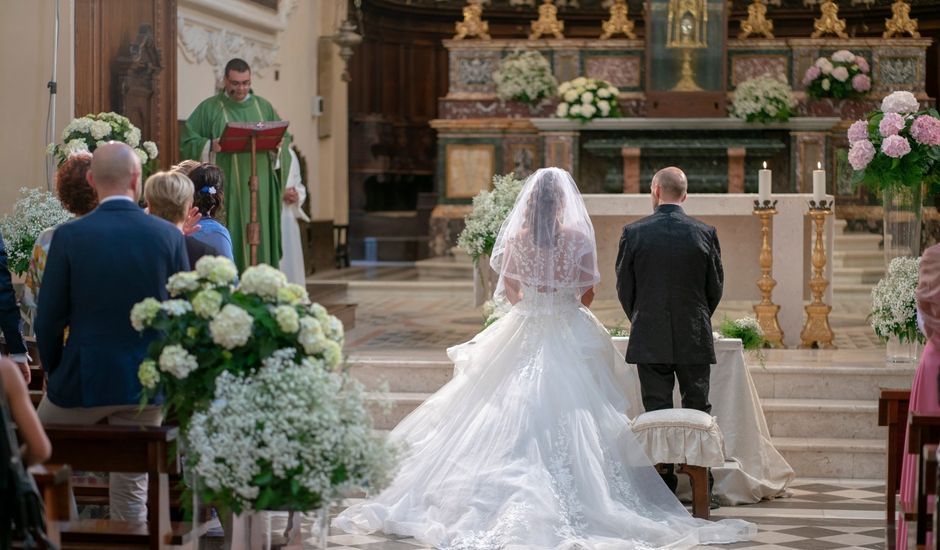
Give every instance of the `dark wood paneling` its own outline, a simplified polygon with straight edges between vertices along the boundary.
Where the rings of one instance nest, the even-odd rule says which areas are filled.
[[[160,68],[155,74],[148,109],[136,108],[125,114],[141,129],[143,138],[156,142],[161,153],[158,159],[160,167],[167,168],[178,160],[178,128],[176,122],[176,24],[177,0],[75,0],[75,111],[78,116],[99,112],[117,110],[115,99],[117,84],[115,70],[117,58],[129,56],[131,44],[137,39],[141,25],[150,25],[153,30],[154,43],[159,55]]]

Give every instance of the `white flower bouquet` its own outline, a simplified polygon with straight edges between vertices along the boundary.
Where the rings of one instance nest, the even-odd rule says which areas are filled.
[[[237,287],[233,287],[237,274],[235,266],[227,257],[202,257],[196,264],[196,271],[179,273],[168,278],[167,289],[173,298],[162,302],[150,297],[137,304],[131,310],[131,324],[140,332],[154,330],[159,334],[148,350],[148,356],[139,367],[138,376],[143,388],[141,399],[143,404],[162,393],[165,397],[165,410],[177,417],[185,433],[193,413],[207,406],[212,397],[217,377],[224,372],[239,374],[255,372],[264,360],[280,349],[295,349],[297,363],[308,360],[327,369],[334,369],[342,362],[343,324],[320,304],[310,303],[305,287],[288,283],[284,274],[270,266],[260,265],[246,269]]]
[[[817,98],[829,97],[842,99],[859,97],[867,93],[872,87],[869,64],[866,59],[847,50],[838,50],[828,57],[820,57],[804,73],[803,84],[807,86],[806,92],[810,97]]]
[[[28,270],[35,242],[40,233],[48,228],[69,220],[72,216],[52,193],[37,189],[24,187],[19,190],[23,196],[14,203],[13,212],[0,220],[0,233],[3,237],[8,257],[8,267],[14,273],[21,275]]]
[[[796,101],[788,84],[784,78],[767,75],[757,77],[746,80],[736,87],[732,104],[730,111],[732,116],[751,122],[784,122],[789,119],[796,104]]]
[[[110,141],[122,142],[133,148],[140,159],[143,166],[158,156],[158,150],[156,144],[151,141],[145,141],[141,144],[141,131],[131,123],[128,118],[113,112],[105,112],[97,114],[89,114],[83,117],[73,119],[62,132],[62,144],[49,144],[48,152],[55,155],[57,161],[60,165],[71,155],[81,152],[92,152],[99,146]]]
[[[576,119],[586,122],[595,118],[620,117],[620,112],[617,100],[620,91],[611,84],[602,80],[579,77],[563,83],[558,87],[558,95],[562,98],[556,109],[556,116]]]
[[[940,114],[933,108],[921,110],[919,102],[911,92],[896,91],[884,98],[880,109],[869,114],[866,120],[858,120],[849,127],[847,135],[850,144],[847,159],[854,170],[853,181],[878,189],[894,186],[913,187],[928,183],[933,193],[940,185]]]
[[[216,380],[213,400],[206,410],[195,412],[187,436],[189,460],[201,485],[197,489],[207,501],[226,506],[237,513],[247,510],[310,511],[318,508],[351,489],[379,490],[387,483],[396,451],[373,431],[371,419],[365,407],[362,385],[345,375],[330,371],[322,361],[307,357],[296,357],[297,349],[290,347],[273,352],[256,372],[222,372]]]
[[[525,51],[517,50],[503,58],[493,76],[497,91],[497,95],[504,100],[514,100],[533,105],[551,97],[555,94],[558,84],[545,57],[537,51]]]
[[[870,318],[871,325],[877,335],[884,340],[888,340],[891,335],[896,336],[900,342],[924,342],[925,338],[917,326],[916,313],[916,291],[920,258],[898,257],[891,260],[887,273],[872,290],[872,308]]]
[[[513,207],[524,182],[515,178],[512,174],[493,176],[493,191],[483,190],[473,199],[473,209],[466,219],[465,227],[458,237],[457,244],[470,255],[475,262],[482,256],[491,254],[497,236],[504,221]]]
[[[743,348],[749,350],[761,350],[766,344],[763,331],[756,319],[750,316],[746,316],[741,318],[733,320],[729,318],[724,318],[719,326],[719,331],[720,336],[727,338],[741,339]]]

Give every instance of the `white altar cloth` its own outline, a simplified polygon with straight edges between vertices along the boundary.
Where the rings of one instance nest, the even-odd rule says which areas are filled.
[[[757,391],[746,365],[741,339],[722,339],[715,341],[716,363],[711,367],[709,398],[712,407],[711,414],[715,416],[724,436],[726,460],[724,468],[712,468],[715,481],[714,491],[720,498],[723,505],[754,503],[764,499],[785,496],[787,487],[795,477],[794,471],[773,445]],[[624,363],[625,368],[618,368],[617,377],[630,402],[631,409],[626,412],[631,419],[644,412],[636,366]],[[612,339],[621,354],[625,354],[628,337]],[[676,407],[681,406],[677,387],[674,396]]]

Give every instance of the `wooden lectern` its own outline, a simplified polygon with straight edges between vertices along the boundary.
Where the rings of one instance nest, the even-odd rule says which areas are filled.
[[[222,153],[251,153],[251,175],[249,180],[250,200],[250,220],[246,227],[246,232],[250,249],[250,265],[257,265],[257,249],[260,242],[260,224],[258,223],[257,204],[258,186],[256,152],[276,151],[289,124],[287,121],[270,121],[257,123],[245,122],[241,123],[229,122],[218,142]],[[271,229],[280,231],[279,227]]]

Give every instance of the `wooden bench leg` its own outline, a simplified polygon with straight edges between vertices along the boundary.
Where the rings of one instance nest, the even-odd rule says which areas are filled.
[[[708,484],[708,468],[700,466],[696,466],[684,464],[679,464],[676,472],[688,475],[690,479],[692,490],[693,516],[699,518],[708,520],[710,517],[710,508]]]

